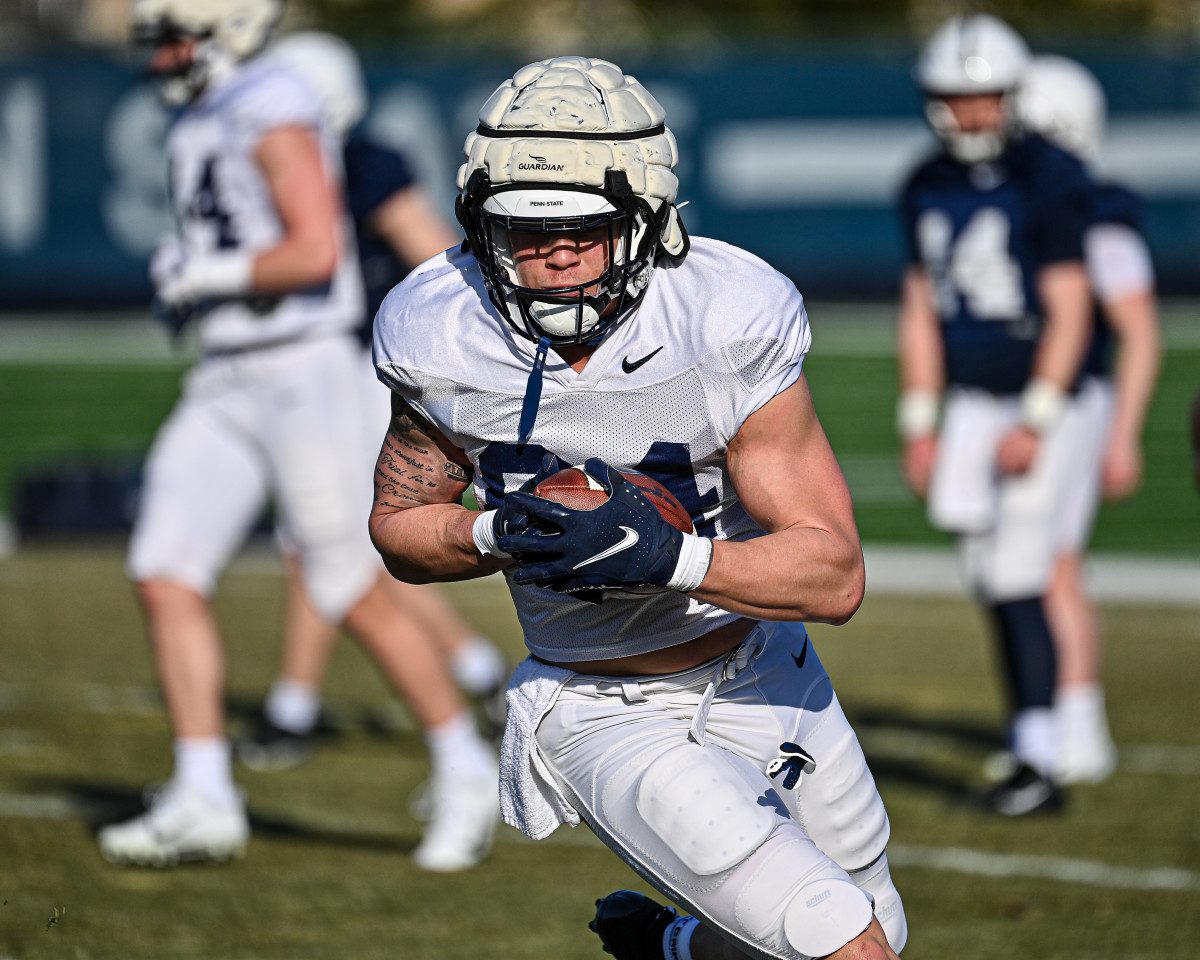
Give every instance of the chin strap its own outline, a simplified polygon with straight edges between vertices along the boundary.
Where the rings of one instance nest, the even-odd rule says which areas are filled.
[[[523,449],[529,438],[535,423],[542,390],[544,365],[551,342],[549,336],[544,336],[539,340],[533,366],[528,379],[519,422],[518,453]]]

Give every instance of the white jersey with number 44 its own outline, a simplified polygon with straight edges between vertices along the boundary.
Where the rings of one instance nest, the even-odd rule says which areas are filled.
[[[515,332],[491,304],[473,257],[453,249],[422,264],[385,299],[375,323],[375,361],[379,377],[467,453],[475,468],[474,491],[481,506],[492,508],[533,475],[548,451],[570,466],[597,456],[616,468],[643,471],[665,485],[687,508],[699,535],[741,541],[764,533],[741,506],[727,473],[726,448],[747,417],[798,379],[811,336],[801,296],[790,281],[752,254],[717,241],[694,237],[688,257],[679,265],[657,267],[639,310],[607,335],[580,374],[549,352],[536,422],[527,445],[518,446],[518,424],[537,345]],[[680,644],[737,618],[735,614],[671,591],[645,596],[610,596],[599,605],[541,588],[514,584],[508,581],[529,650],[543,658],[561,662],[622,657]],[[804,484],[805,477],[778,477],[779,484]]]
[[[341,179],[340,145],[323,120],[320,101],[304,79],[272,60],[260,58],[242,64],[230,78],[206,93],[177,117],[167,137],[170,194],[185,250],[189,254],[239,250],[256,254],[277,244],[284,230],[255,153],[264,136],[277,128],[298,127],[310,130],[317,140],[330,178]],[[362,317],[363,295],[349,223],[344,220],[339,226],[341,258],[331,283],[279,297],[254,297],[200,306],[199,337],[204,351],[238,350],[303,338],[353,330]]]

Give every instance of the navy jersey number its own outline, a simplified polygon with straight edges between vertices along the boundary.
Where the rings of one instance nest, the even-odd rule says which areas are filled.
[[[211,157],[205,162],[189,212],[195,218],[212,223],[216,233],[217,249],[232,249],[238,246],[237,236],[233,228],[232,218],[222,206],[216,190],[215,177],[216,158]]]
[[[704,512],[719,503],[720,497],[716,489],[703,494],[699,491],[688,444],[656,441],[633,468],[655,479],[670,491],[687,510],[700,534],[711,535],[715,522],[702,520]],[[515,444],[495,443],[487,446],[479,456],[479,473],[485,492],[485,507],[491,509],[499,508],[509,487],[504,477],[518,478],[522,481],[535,474],[548,450],[536,444],[527,444],[519,450]],[[565,467],[573,465],[559,457]]]

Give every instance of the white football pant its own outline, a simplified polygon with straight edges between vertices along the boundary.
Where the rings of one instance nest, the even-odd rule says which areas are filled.
[[[889,821],[857,740],[836,699],[829,680],[801,624],[762,623],[734,654],[682,673],[658,677],[613,679],[579,675],[569,680],[537,729],[537,746],[564,793],[600,838],[653,886],[756,957],[793,960],[827,955],[865,931],[875,913],[897,952],[907,939],[903,905],[890,877],[884,852],[889,834]],[[797,745],[816,765],[802,773],[805,758],[783,745]],[[784,766],[773,779],[766,772],[773,761]],[[709,691],[715,670],[725,677]]]
[[[996,469],[996,452],[1002,436],[1019,422],[1018,397],[999,397],[977,389],[952,388],[947,394],[928,502],[929,519],[935,527],[960,534],[959,546],[968,582],[983,602],[996,603],[1042,595],[1047,588],[1057,555],[1085,535],[1095,511],[1098,478],[1095,455],[1085,452],[1096,444],[1098,398],[1088,391],[1073,399],[1057,422],[1044,433],[1035,462],[1029,471],[1019,476],[1001,476]]]
[[[208,595],[271,496],[301,560],[307,589],[317,610],[331,622],[340,622],[378,577],[383,567],[366,528],[372,500],[372,474],[365,461],[367,419],[373,432],[379,415],[364,416],[362,349],[351,336],[337,336],[203,358],[187,375],[182,397],[156,437],[147,462],[142,499],[128,557],[128,574],[137,581],[163,577]]]

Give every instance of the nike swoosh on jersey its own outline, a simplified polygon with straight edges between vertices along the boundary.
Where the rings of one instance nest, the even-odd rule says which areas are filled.
[[[580,568],[607,558],[632,547],[638,542],[639,538],[637,531],[622,524],[619,528],[625,532],[621,540],[597,554],[575,565],[572,569],[576,570]]]
[[[807,635],[800,655],[790,654],[795,662],[797,667],[802,669],[805,663],[809,644]]]
[[[650,360],[659,352],[663,349],[662,345],[645,356],[635,361],[630,361],[627,355],[622,361],[622,368],[626,375],[635,371]]]

